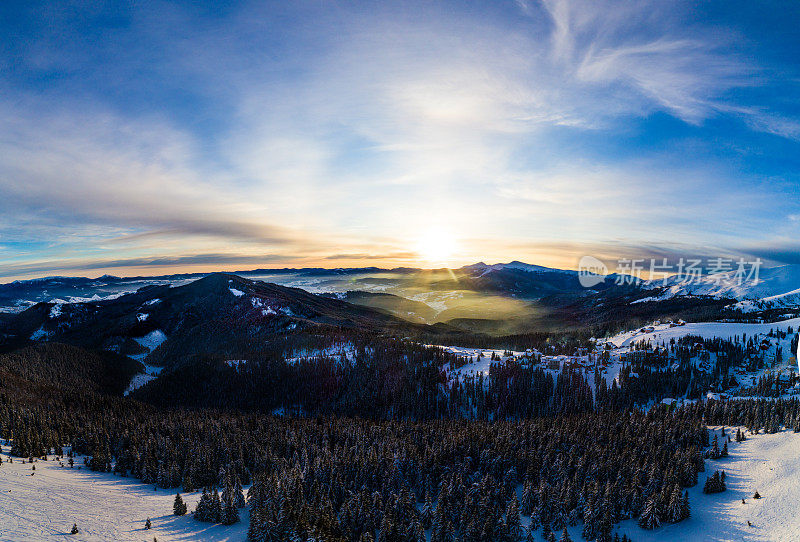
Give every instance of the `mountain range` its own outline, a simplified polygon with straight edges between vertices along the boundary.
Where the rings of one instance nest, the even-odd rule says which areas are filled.
[[[437,333],[454,331],[499,334],[593,326],[620,326],[660,317],[681,317],[688,319],[771,316],[800,311],[800,264],[761,269],[756,282],[737,283],[731,273],[705,276],[689,283],[674,278],[629,283],[612,274],[590,289],[580,285],[577,271],[556,269],[515,261],[503,264],[478,263],[455,269],[374,268],[253,270],[234,273],[185,274],[150,277],[49,277],[0,285],[0,327],[4,342],[26,340],[56,340],[134,355],[144,347],[129,338],[141,337],[157,329],[171,338],[179,328],[193,342],[191,330],[202,338],[204,329],[230,320],[255,322],[246,333],[273,333],[287,326],[327,325],[379,330],[408,328],[409,332]],[[258,320],[266,315],[273,316],[267,324]],[[244,292],[241,296],[231,295],[232,290]],[[169,350],[172,339],[162,349]]]

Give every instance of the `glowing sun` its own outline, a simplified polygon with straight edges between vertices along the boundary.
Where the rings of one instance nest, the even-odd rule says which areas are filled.
[[[457,241],[450,233],[442,230],[432,229],[424,233],[417,243],[416,251],[422,259],[428,262],[443,263],[448,261],[455,253],[457,249]]]

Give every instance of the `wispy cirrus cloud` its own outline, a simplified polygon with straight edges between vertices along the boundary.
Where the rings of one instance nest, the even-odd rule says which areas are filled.
[[[800,211],[790,196],[798,181],[785,157],[797,148],[798,116],[780,99],[798,68],[774,59],[748,38],[749,20],[728,28],[689,4],[519,0],[516,4],[487,3],[471,10],[457,4],[305,5],[238,4],[214,13],[167,4],[140,6],[118,13],[98,10],[49,13],[46,26],[34,13],[7,34],[16,37],[14,52],[0,51],[0,63],[11,67],[0,79],[0,88],[14,103],[0,110],[0,242],[17,250],[2,263],[60,261],[80,253],[88,261],[163,261],[174,254],[283,255],[287,261],[408,261],[419,239],[433,229],[448,229],[466,241],[456,264],[482,259],[491,246],[500,259],[544,259],[554,248],[613,239],[620,244],[647,247],[676,240],[699,246],[730,246],[756,229],[763,238],[798,226],[778,219]],[[113,40],[104,31],[108,14],[114,22]]]

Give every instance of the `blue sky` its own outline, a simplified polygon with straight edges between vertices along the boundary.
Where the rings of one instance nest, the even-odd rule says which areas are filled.
[[[114,2],[2,3],[0,16],[0,280],[52,274],[138,274],[251,267],[445,265],[514,260],[572,268],[584,253],[605,258],[667,256],[757,256],[771,263],[800,263],[800,60],[800,4],[781,2],[591,2],[499,0],[486,2],[264,2],[200,3]]]

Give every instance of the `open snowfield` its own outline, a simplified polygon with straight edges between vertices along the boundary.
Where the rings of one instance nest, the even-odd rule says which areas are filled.
[[[510,357],[505,355],[506,350],[498,349],[482,349],[465,347],[432,345],[441,348],[446,351],[463,357],[472,358],[474,361],[463,366],[457,369],[451,369],[446,365],[445,367],[454,377],[475,376],[479,374],[488,375],[490,367],[492,363],[504,363]],[[510,352],[514,356],[522,356],[525,352]],[[501,359],[498,361],[492,361],[491,357],[493,354]]]
[[[649,333],[643,333],[637,330],[621,333],[606,340],[618,347],[629,346],[636,341],[667,342],[673,338],[677,339],[687,335],[696,335],[706,339],[717,337],[725,339],[731,339],[737,335],[747,334],[748,337],[767,334],[771,329],[786,331],[791,326],[796,332],[800,323],[800,317],[771,323],[739,323],[717,322],[688,323],[682,326],[670,327],[667,323],[654,326],[654,331]]]
[[[135,390],[143,386],[147,383],[157,378],[163,369],[163,367],[161,367],[144,364],[144,372],[134,375],[127,389],[123,394],[126,396]]]
[[[676,524],[665,524],[651,532],[640,528],[635,520],[625,520],[615,527],[614,532],[627,535],[635,542],[800,542],[800,516],[796,513],[800,505],[800,435],[788,430],[772,435],[748,435],[748,440],[741,443],[729,442],[729,457],[717,460],[706,460],[706,473],[699,473],[699,483],[688,491],[690,496],[691,518]],[[703,482],[716,470],[725,470],[727,491],[717,494],[706,495],[702,493]],[[582,524],[569,528],[570,537],[576,542],[585,540],[581,534]],[[756,490],[763,496],[758,501],[751,498]],[[534,540],[541,540],[540,528],[534,535]],[[527,525],[530,519],[523,516],[523,524]]]
[[[706,460],[706,473],[700,473],[698,486],[689,489],[692,518],[676,524],[669,524],[652,531],[645,531],[630,521],[623,522],[621,530],[637,542],[707,541],[722,542],[780,542],[800,541],[800,488],[800,435],[788,430],[772,435],[748,435],[748,440],[741,443],[729,442],[729,457],[718,460]],[[718,494],[706,495],[701,492],[706,476],[713,474],[714,470],[725,470],[727,491]],[[758,500],[751,499],[756,490],[763,497]],[[741,504],[744,497],[746,504]]]
[[[91,472],[87,468],[77,469],[84,462],[76,458],[75,468],[61,467],[57,461],[35,462],[36,470],[31,470],[32,465],[15,458],[13,463],[8,463],[8,447],[3,447],[3,463],[0,467],[0,540],[7,542],[48,541],[152,542],[154,537],[160,542],[198,541],[219,542],[243,542],[246,538],[248,515],[247,509],[240,511],[241,522],[229,527],[198,522],[189,514],[179,517],[171,514],[175,491],[157,489],[130,478],[123,478],[111,474]],[[181,493],[189,511],[194,510],[201,493]],[[73,523],[77,523],[80,533],[76,535],[68,535]],[[152,529],[143,530],[147,517],[151,517]]]

